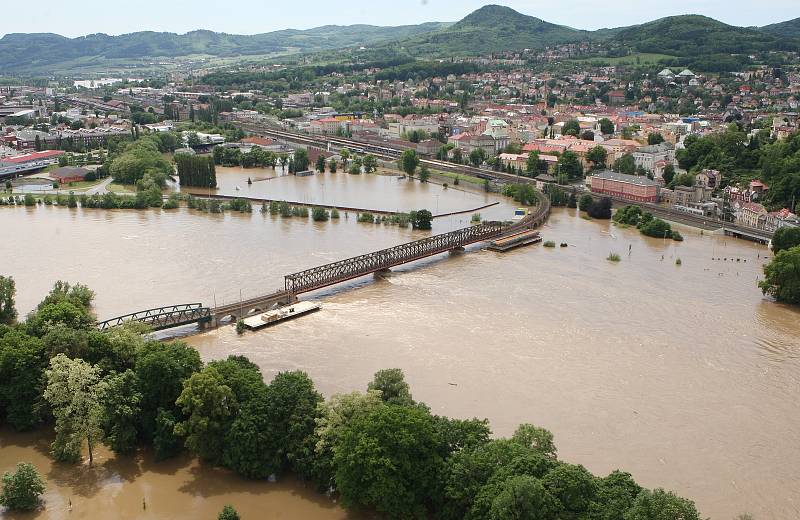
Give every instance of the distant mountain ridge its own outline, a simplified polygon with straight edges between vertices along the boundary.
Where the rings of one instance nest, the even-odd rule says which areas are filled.
[[[254,35],[238,35],[199,30],[183,34],[144,31],[117,36],[97,34],[76,38],[68,38],[51,33],[9,34],[0,39],[0,73],[13,72],[48,71],[54,65],[76,69],[110,60],[121,62],[163,57],[170,58],[198,55],[221,57],[241,57],[294,52],[310,53],[367,46],[385,49],[411,57],[439,57],[480,55],[580,42],[605,42],[616,51],[650,53],[679,57],[715,56],[735,54],[743,55],[776,50],[800,50],[800,18],[759,28],[732,26],[708,17],[696,15],[671,16],[634,26],[587,31],[551,23],[500,5],[486,5],[455,23],[434,22],[394,27],[363,25],[338,26],[331,25],[305,30],[290,29]]]
[[[236,35],[205,30],[192,31],[185,34],[145,31],[113,36],[100,33],[74,38],[70,38],[50,33],[12,33],[0,38],[0,74],[5,70],[23,70],[45,66],[71,60],[92,59],[134,59],[164,57],[170,58],[194,55],[231,56],[245,56],[295,51],[311,52],[362,45],[372,45],[386,41],[406,38],[423,33],[442,29],[451,24],[436,22],[430,22],[417,25],[386,27],[366,25],[337,26],[329,25],[306,30],[289,29],[253,35]]]

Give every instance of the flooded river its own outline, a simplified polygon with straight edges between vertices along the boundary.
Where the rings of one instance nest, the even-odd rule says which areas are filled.
[[[748,511],[759,520],[800,518],[800,403],[800,312],[763,299],[756,285],[767,250],[762,246],[682,228],[684,243],[645,238],[636,231],[582,219],[574,210],[556,210],[542,234],[569,247],[548,249],[538,245],[504,254],[471,248],[463,255],[441,256],[397,268],[385,278],[366,277],[308,297],[323,299],[323,311],[259,332],[237,336],[230,326],[188,338],[206,361],[239,353],[258,364],[268,379],[281,370],[305,369],[325,395],[364,388],[377,368],[402,367],[417,399],[426,402],[436,414],[490,418],[495,434],[508,436],[519,422],[532,422],[554,431],[561,458],[603,475],[617,467],[630,472],[643,486],[668,488],[695,500],[704,516],[726,520]],[[101,318],[157,305],[189,301],[231,302],[279,287],[285,273],[425,236],[404,228],[357,224],[353,214],[336,222],[318,223],[253,214],[197,215],[184,209],[173,213],[75,210],[60,208],[0,208],[1,271],[17,279],[19,309],[30,310],[57,278],[85,282],[97,291],[97,312]],[[184,459],[177,470],[147,463],[146,457],[131,470],[129,462],[113,463],[101,489],[85,499],[103,508],[112,502],[140,513],[141,490],[147,488],[191,505],[196,516],[212,517],[226,501],[243,510],[285,500],[285,517],[341,517],[342,511],[294,486],[244,483],[216,473],[209,491],[191,492],[207,471]],[[458,210],[496,197],[479,193],[466,195],[437,187],[433,193]],[[0,469],[40,452],[19,440],[0,449]],[[436,232],[466,225],[469,214],[436,221]],[[619,264],[605,260],[610,251],[622,255]],[[509,213],[514,205],[506,202],[492,211]],[[372,206],[389,205],[377,191]],[[390,177],[371,177],[383,183],[398,182]],[[310,513],[292,513],[291,507],[302,507]]]

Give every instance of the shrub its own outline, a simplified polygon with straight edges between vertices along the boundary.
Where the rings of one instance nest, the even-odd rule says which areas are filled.
[[[330,218],[333,219],[339,219],[340,217],[339,211],[336,208],[332,208],[330,212]]]
[[[326,221],[329,219],[329,215],[328,211],[321,207],[314,207],[312,210],[312,219],[315,221]]]
[[[543,244],[544,247],[550,248],[554,248],[556,244],[555,243],[554,241],[545,241]]]
[[[242,335],[245,331],[245,324],[243,319],[239,319],[236,323],[236,330],[237,334]]]
[[[39,504],[39,497],[45,490],[44,482],[35,467],[31,463],[19,462],[16,467],[16,471],[12,472],[7,472],[3,475],[2,480],[3,489],[0,495],[0,504],[11,510],[28,511],[35,509]]]
[[[375,222],[375,218],[373,214],[369,213],[361,213],[360,215],[359,213],[357,220],[358,222],[367,223],[373,223]]]
[[[613,262],[619,262],[621,259],[620,255],[616,253],[611,252],[606,259]]]

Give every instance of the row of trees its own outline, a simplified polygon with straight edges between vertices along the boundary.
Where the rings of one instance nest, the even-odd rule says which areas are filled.
[[[214,188],[217,186],[216,173],[214,161],[212,157],[197,156],[192,154],[178,153],[174,157],[177,168],[178,177],[182,186],[188,186]]]
[[[4,325],[0,325],[0,412],[4,422],[20,430],[52,423],[56,434],[50,452],[57,461],[80,461],[85,446],[91,465],[96,445],[102,442],[122,457],[142,445],[151,445],[159,461],[185,449],[210,464],[227,467],[248,478],[263,479],[290,473],[338,496],[348,508],[373,510],[392,518],[516,518],[561,519],[566,518],[646,520],[681,518],[685,520],[700,519],[693,503],[662,490],[644,490],[626,473],[616,471],[605,477],[596,477],[581,466],[559,461],[551,432],[529,424],[522,424],[510,439],[493,439],[487,420],[449,418],[432,414],[428,405],[415,401],[400,369],[380,370],[364,391],[333,396],[325,401],[305,372],[281,372],[266,384],[258,367],[242,356],[202,364],[198,352],[179,341],[162,343],[143,338],[141,326],[128,325],[103,333],[95,330],[90,308],[94,294],[84,286],[59,283],[24,322],[16,324],[8,295],[13,295],[13,279],[1,278],[0,287]]]

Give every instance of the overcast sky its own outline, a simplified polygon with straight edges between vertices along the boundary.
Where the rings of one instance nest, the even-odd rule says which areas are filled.
[[[396,25],[415,24],[427,21],[456,21],[488,2],[476,0],[239,0],[224,2],[212,0],[136,0],[124,2],[110,2],[106,0],[80,0],[73,2],[58,0],[38,0],[29,4],[17,2],[3,8],[3,15],[0,19],[0,35],[15,32],[52,32],[71,37],[101,32],[114,35],[144,30],[165,31],[181,33],[196,29],[206,29],[237,34],[252,34],[288,28],[305,29],[328,24],[345,25],[359,23],[378,25]],[[498,3],[551,22],[586,29],[631,25],[670,15],[691,13],[707,15],[733,25],[763,25],[800,17],[800,0],[762,0],[755,3],[749,0],[618,0],[611,2],[592,0],[507,0]]]

